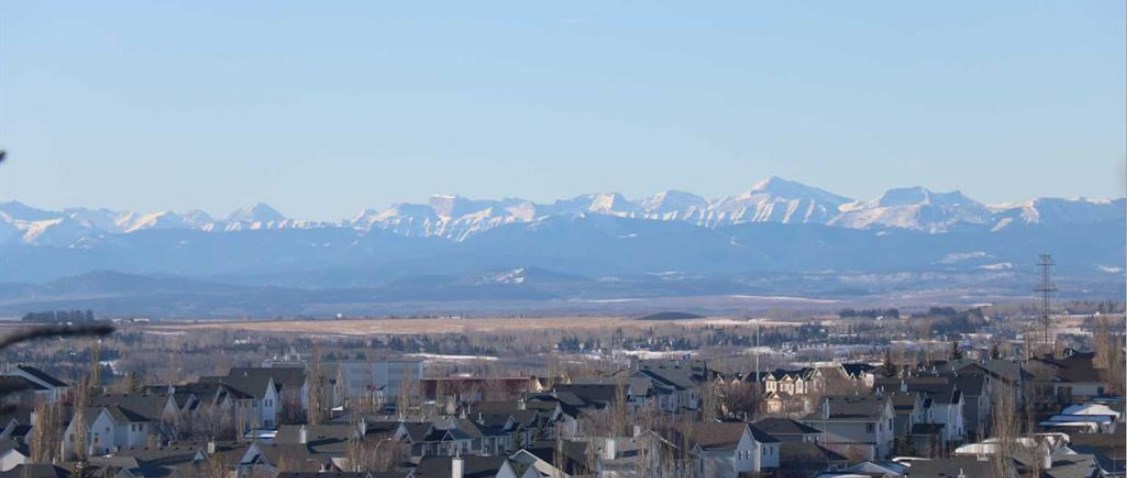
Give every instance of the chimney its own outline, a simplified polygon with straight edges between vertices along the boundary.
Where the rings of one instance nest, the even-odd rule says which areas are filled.
[[[603,458],[608,461],[615,459],[616,453],[616,438],[607,438],[604,445],[603,452]]]
[[[206,450],[207,454],[212,455],[216,453],[217,449],[217,445],[213,436],[207,443],[207,447]]]
[[[464,459],[459,455],[455,455],[457,456],[452,457],[451,466],[451,478],[463,478],[464,472]]]
[[[1051,470],[1053,462],[1052,453],[1052,449],[1044,440],[1038,440],[1037,447],[1037,453],[1039,453],[1042,461],[1042,470]]]
[[[301,425],[299,432],[299,443],[304,445],[308,443],[308,431],[306,425]]]

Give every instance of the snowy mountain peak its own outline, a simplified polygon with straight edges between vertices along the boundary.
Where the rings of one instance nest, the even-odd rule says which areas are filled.
[[[598,193],[593,196],[590,207],[587,210],[591,212],[607,213],[622,212],[632,212],[636,207],[631,203],[622,195],[618,193]]]
[[[850,199],[830,192],[820,188],[810,186],[794,181],[787,180],[777,176],[772,176],[754,184],[751,190],[744,193],[744,197],[767,196],[791,200],[800,200],[805,199],[836,206],[852,201]]]
[[[499,201],[489,200],[475,200],[456,195],[433,195],[429,198],[428,205],[433,211],[433,213],[441,218],[449,219],[474,214],[489,214],[485,211],[492,208],[498,208],[511,200],[503,200]]]
[[[0,244],[60,245],[85,248],[91,241],[110,240],[110,236],[159,229],[192,230],[213,233],[260,230],[348,228],[360,233],[377,230],[408,237],[437,237],[458,241],[495,229],[524,225],[530,228],[551,227],[579,218],[597,218],[602,225],[614,222],[606,216],[636,220],[686,223],[711,229],[747,223],[814,224],[853,229],[902,229],[933,233],[967,230],[1000,230],[1016,227],[1052,227],[1122,221],[1127,207],[1126,199],[1101,200],[1044,198],[988,207],[958,192],[936,192],[923,187],[896,188],[867,201],[853,201],[819,188],[773,176],[755,183],[749,191],[711,201],[685,191],[667,190],[640,200],[630,200],[616,192],[585,194],[548,203],[536,203],[518,198],[472,199],[455,195],[434,195],[425,203],[400,203],[384,209],[366,209],[348,220],[328,222],[290,220],[268,205],[258,204],[234,211],[225,219],[216,220],[203,211],[148,213],[105,209],[71,208],[60,211],[41,210],[15,201],[0,202]]]
[[[7,214],[11,218],[19,220],[32,221],[46,220],[56,217],[48,211],[35,208],[18,201],[12,201],[0,202],[0,212]]]
[[[708,202],[705,198],[691,193],[674,190],[665,190],[653,196],[643,199],[640,203],[642,210],[648,213],[659,213],[657,214],[694,210],[705,210],[708,206]]]
[[[961,229],[979,227],[993,221],[993,214],[986,206],[963,195],[960,191],[944,192],[935,192],[923,187],[909,187],[888,190],[878,198],[870,201],[852,203],[841,207],[842,214],[832,220],[830,225],[860,229],[885,228],[906,229],[938,233]]]
[[[897,188],[888,190],[879,198],[875,202],[874,206],[879,207],[919,206],[924,205],[947,206],[982,206],[981,204],[967,197],[957,190],[949,192],[936,192],[926,188],[918,187]]]
[[[228,217],[228,221],[239,223],[261,223],[280,222],[286,220],[285,216],[275,209],[268,205],[263,203],[258,203],[253,205],[235,210]]]

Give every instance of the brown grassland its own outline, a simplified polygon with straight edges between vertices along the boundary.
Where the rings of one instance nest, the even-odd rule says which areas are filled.
[[[381,319],[280,320],[244,321],[178,322],[147,325],[144,329],[155,332],[170,332],[214,330],[246,331],[338,335],[432,334],[506,333],[556,330],[591,331],[622,328],[627,329],[642,329],[660,325],[703,326],[717,323],[716,319],[673,321],[642,321],[624,317],[551,317],[547,318],[484,318],[462,319],[437,318]],[[741,322],[732,320],[727,322],[734,325]],[[741,321],[750,326],[752,322]]]

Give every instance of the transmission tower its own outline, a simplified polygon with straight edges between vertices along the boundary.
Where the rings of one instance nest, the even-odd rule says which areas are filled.
[[[1043,329],[1045,343],[1051,345],[1050,333],[1051,317],[1051,294],[1057,290],[1052,281],[1053,266],[1055,265],[1050,254],[1042,254],[1037,265],[1041,268],[1041,283],[1033,291],[1041,293],[1041,314],[1040,318]]]

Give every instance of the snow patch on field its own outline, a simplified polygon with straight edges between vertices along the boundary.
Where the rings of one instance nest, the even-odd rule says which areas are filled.
[[[817,299],[800,297],[786,296],[770,296],[742,295],[736,294],[734,295],[728,295],[727,297],[739,299],[756,300],[764,300],[784,302],[799,302],[825,304],[837,303],[837,300],[827,299]]]
[[[615,355],[629,356],[636,357],[643,360],[674,358],[681,358],[694,355],[698,352],[687,350],[661,351],[634,350],[618,350],[614,351]]]
[[[407,354],[407,356],[418,358],[431,362],[453,362],[476,361],[495,361],[499,358],[495,356],[473,355],[448,355],[440,354],[416,353],[414,354]]]

